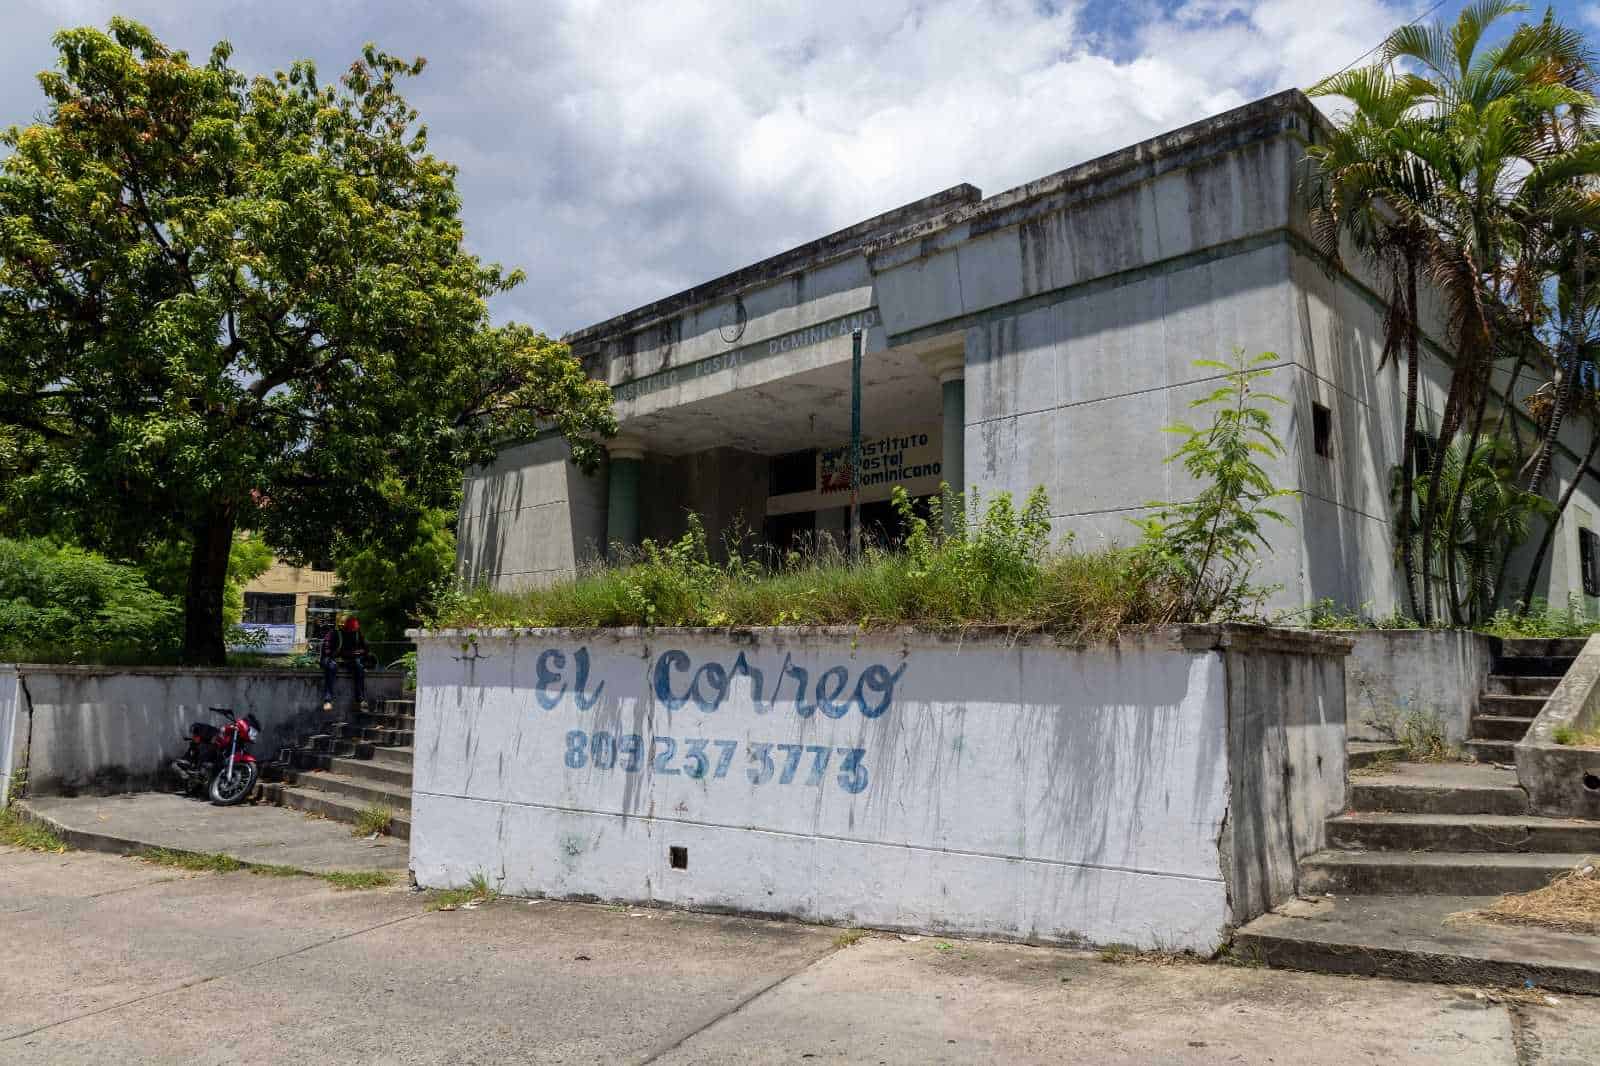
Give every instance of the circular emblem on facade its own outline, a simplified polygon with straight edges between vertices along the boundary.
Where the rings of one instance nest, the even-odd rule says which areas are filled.
[[[724,309],[719,319],[719,330],[721,338],[727,343],[733,344],[743,337],[747,323],[747,313],[741,298],[736,297],[732,306]]]

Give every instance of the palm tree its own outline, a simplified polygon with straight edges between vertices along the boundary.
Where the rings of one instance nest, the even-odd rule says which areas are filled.
[[[1400,475],[1398,529],[1414,614],[1425,623],[1433,620],[1435,562],[1442,562],[1449,587],[1458,585],[1457,554],[1435,558],[1435,524],[1458,511],[1467,491],[1467,464],[1456,468],[1450,493],[1443,490],[1452,442],[1464,424],[1472,426],[1465,455],[1477,453],[1495,362],[1508,356],[1516,358],[1518,375],[1548,315],[1544,294],[1545,216],[1537,209],[1554,191],[1556,176],[1571,184],[1597,172],[1586,148],[1595,68],[1580,36],[1547,16],[1541,23],[1521,26],[1495,47],[1488,44],[1493,24],[1525,7],[1502,0],[1485,0],[1468,6],[1453,23],[1404,27],[1389,36],[1374,67],[1335,76],[1314,88],[1313,94],[1349,96],[1356,111],[1316,160],[1324,187],[1352,189],[1345,199],[1352,207],[1364,196],[1377,216],[1408,239],[1399,262],[1422,270],[1446,307],[1448,339],[1456,352],[1426,486],[1414,487],[1415,368],[1408,365],[1407,426]],[[1359,210],[1329,211],[1337,195],[1313,196],[1313,211],[1380,262],[1384,244],[1369,237],[1378,227]],[[1405,296],[1391,295],[1388,319],[1400,319],[1412,360],[1417,329],[1414,278]],[[1460,597],[1448,596],[1452,617],[1461,622]],[[1421,570],[1421,602],[1414,591],[1414,568]],[[1385,358],[1393,349],[1386,327]]]
[[[1379,369],[1396,364],[1402,351],[1406,361],[1405,406],[1402,439],[1398,541],[1410,610],[1418,618],[1417,564],[1411,527],[1420,367],[1419,361],[1418,280],[1428,249],[1427,217],[1421,206],[1429,191],[1429,176],[1412,166],[1402,146],[1409,140],[1407,127],[1415,125],[1420,90],[1411,80],[1395,76],[1388,68],[1375,66],[1342,72],[1313,86],[1309,95],[1345,97],[1355,106],[1348,120],[1306,150],[1310,167],[1303,186],[1309,201],[1313,240],[1331,266],[1342,263],[1344,238],[1378,270],[1387,290]]]

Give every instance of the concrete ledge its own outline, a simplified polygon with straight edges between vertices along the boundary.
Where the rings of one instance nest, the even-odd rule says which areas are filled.
[[[745,645],[776,638],[833,643],[871,636],[876,640],[890,640],[918,646],[1041,647],[1084,648],[1047,631],[1002,625],[975,625],[942,630],[902,626],[869,629],[853,626],[692,627],[554,627],[409,629],[406,635],[414,640],[457,640],[468,644],[480,640],[513,640],[524,637],[551,640],[606,641],[624,644],[646,639],[669,640],[679,637],[714,638]],[[1349,654],[1355,642],[1343,634],[1239,623],[1209,623],[1155,627],[1126,631],[1113,642],[1097,646],[1107,650],[1241,651],[1284,652],[1301,655],[1342,657]]]
[[[387,841],[377,847],[351,837],[348,824],[313,819],[275,806],[247,805],[225,808],[171,794],[143,794],[102,798],[74,798],[48,797],[18,801],[13,807],[26,819],[48,828],[74,849],[134,857],[153,848],[188,856],[225,855],[248,868],[288,867],[309,874],[356,870],[404,870],[410,854],[405,842]]]
[[[1514,751],[1519,782],[1528,793],[1535,813],[1600,820],[1600,748],[1579,748],[1555,743],[1556,732],[1564,728],[1582,731],[1600,726],[1600,635],[1589,637],[1557,688]],[[1534,648],[1521,654],[1552,654],[1547,650]],[[1534,644],[1558,642],[1516,642]]]

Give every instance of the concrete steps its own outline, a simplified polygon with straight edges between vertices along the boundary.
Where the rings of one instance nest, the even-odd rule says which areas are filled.
[[[1522,695],[1546,698],[1553,693],[1561,680],[1561,676],[1525,675],[1508,675],[1492,674],[1486,678],[1485,691],[1490,694]]]
[[[1308,895],[1362,896],[1385,895],[1437,895],[1465,893],[1495,895],[1532,891],[1573,868],[1579,857],[1568,853],[1406,852],[1387,851],[1352,851],[1329,849],[1309,855],[1300,864],[1300,893]]]
[[[409,770],[413,763],[413,748],[409,746],[375,748],[372,757],[373,761],[380,764],[404,766]]]
[[[409,782],[397,785],[330,771],[312,771],[290,774],[284,783],[296,787],[307,787],[348,797],[364,805],[380,804],[396,810],[409,810],[411,797]]]
[[[367,804],[334,793],[282,784],[264,786],[263,797],[266,802],[354,825],[360,818]],[[396,810],[390,824],[389,835],[398,839],[409,840],[410,810]]]
[[[1500,716],[1531,720],[1541,711],[1547,699],[1547,695],[1525,694],[1501,694],[1485,692],[1480,694],[1478,701],[1477,717],[1492,716]]]
[[[1488,766],[1454,763],[1425,764],[1399,763],[1391,773],[1351,777],[1348,802],[1352,811],[1428,814],[1461,814],[1520,815],[1528,812],[1528,797],[1518,784],[1515,772]]]
[[[1530,853],[1539,852],[1600,852],[1600,822],[1516,815],[1368,812],[1349,812],[1327,821],[1327,840],[1330,847],[1349,850],[1394,851]]]
[[[1277,967],[1477,986],[1535,987],[1562,992],[1600,994],[1600,956],[1594,937],[1537,928],[1488,923],[1460,916],[1491,904],[1495,897],[1441,894],[1416,897],[1373,896],[1331,900],[1296,900],[1246,926],[1234,939],[1234,956]]]
[[[378,712],[359,713],[339,721],[329,720],[322,733],[302,737],[282,775],[283,781],[264,786],[263,797],[272,803],[355,824],[369,807],[382,804],[395,812],[390,834],[401,839],[409,839],[414,727],[412,701],[386,701]]]
[[[1365,769],[1381,761],[1396,762],[1404,758],[1404,749],[1396,744],[1360,741],[1350,741],[1347,745],[1347,764],[1349,770]]]
[[[1479,715],[1473,718],[1474,736],[1485,741],[1502,741],[1514,744],[1522,739],[1534,719],[1530,717],[1514,717],[1499,715]]]
[[[1515,772],[1515,748],[1581,648],[1584,641],[1505,640],[1478,701],[1467,746],[1476,763],[1408,764],[1397,747],[1350,744],[1350,768],[1381,767],[1349,778],[1348,811],[1326,820],[1326,848],[1306,857],[1299,866],[1298,897],[1248,924],[1235,935],[1234,954],[1275,966],[1454,983],[1520,985],[1579,992],[1600,993],[1600,940],[1537,927],[1503,925],[1461,915],[1488,906],[1497,896],[1538,890],[1600,852],[1600,821],[1535,817]]]

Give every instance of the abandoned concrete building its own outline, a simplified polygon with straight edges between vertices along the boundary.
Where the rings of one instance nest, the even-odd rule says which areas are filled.
[[[1235,348],[1278,356],[1268,389],[1284,398],[1278,428],[1288,456],[1271,467],[1277,485],[1299,491],[1282,506],[1292,524],[1273,528],[1258,579],[1278,585],[1276,604],[1396,605],[1390,479],[1401,453],[1403,386],[1389,371],[1377,372],[1383,318],[1377,283],[1354,254],[1337,270],[1313,251],[1300,189],[1306,144],[1327,126],[1309,99],[1289,90],[987,198],[971,185],[960,185],[566,336],[588,370],[612,385],[620,430],[599,473],[580,473],[559,438],[507,446],[490,467],[468,471],[459,530],[464,577],[510,589],[566,577],[609,544],[676,537],[695,511],[714,541],[737,525],[778,546],[847,529],[852,328],[864,329],[862,513],[868,528],[891,522],[888,500],[894,484],[919,497],[950,487],[1022,498],[1038,485],[1048,492],[1054,533],[1084,547],[1136,539],[1130,520],[1154,501],[1181,499],[1192,491],[1163,427],[1191,416],[1190,402],[1216,387],[1215,371],[1196,369],[1193,360],[1225,358]],[[1553,603],[1583,591],[1578,533],[1595,527],[1600,482],[1587,470],[1550,557],[1548,594]],[[1443,319],[1437,306],[1427,316],[1425,416],[1436,425],[1446,374]],[[1553,481],[1570,482],[1587,439],[1576,427],[1557,455]]]

